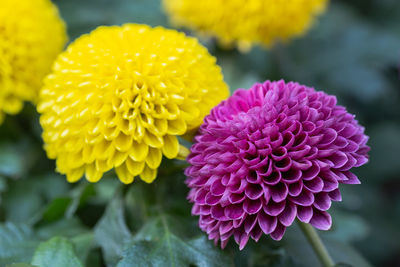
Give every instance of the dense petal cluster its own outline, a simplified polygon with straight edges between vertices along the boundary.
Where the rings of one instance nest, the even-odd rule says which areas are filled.
[[[199,225],[216,243],[220,240],[223,248],[232,234],[242,250],[250,237],[257,241],[263,233],[268,234],[275,240],[281,240],[286,228],[290,226],[296,217],[302,222],[309,223],[318,229],[327,230],[331,225],[331,218],[327,211],[333,202],[342,200],[337,184],[356,184],[360,182],[350,169],[365,164],[368,160],[369,147],[366,145],[368,138],[364,133],[364,129],[345,108],[336,104],[336,98],[297,83],[273,82],[268,81],[263,84],[256,84],[249,90],[239,90],[231,97],[213,109],[201,127],[187,161],[192,165],[184,171],[188,178],[186,182],[190,189],[189,200],[194,203],[192,213],[200,216]]]
[[[50,0],[2,0],[0,10],[0,124],[4,118],[5,113],[12,114],[18,113],[21,109],[24,101],[35,101],[42,83],[44,76],[50,71],[52,63],[56,57],[62,50],[66,41],[66,36],[65,25],[59,16],[58,11]]]
[[[237,44],[239,48],[248,49],[252,43],[258,43],[268,46],[272,43],[278,40],[285,40],[302,34],[309,28],[316,16],[324,10],[327,4],[328,0],[250,0],[246,1],[238,0],[204,0],[200,1],[184,0],[164,0],[164,5],[165,9],[170,16],[172,23],[178,26],[184,26],[199,31],[204,34],[210,36],[216,36],[221,43],[226,45]]]
[[[145,25],[127,24],[122,26],[100,27],[92,32],[77,39],[59,56],[54,65],[52,73],[45,79],[45,84],[41,92],[38,110],[41,114],[40,121],[43,128],[43,137],[47,154],[52,159],[56,159],[57,169],[60,173],[67,175],[68,182],[78,181],[85,174],[87,179],[92,182],[98,181],[106,171],[114,168],[120,180],[124,183],[131,183],[136,175],[140,175],[141,179],[151,183],[155,178],[163,154],[168,158],[176,158],[179,149],[178,136],[198,127],[211,108],[229,95],[229,90],[224,82],[220,67],[216,65],[216,59],[195,39],[173,30],[168,30],[161,27],[153,28]]]

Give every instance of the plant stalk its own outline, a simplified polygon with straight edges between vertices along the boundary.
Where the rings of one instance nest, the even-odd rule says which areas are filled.
[[[298,221],[298,224],[303,233],[309,242],[321,263],[323,267],[332,267],[334,266],[334,262],[316,231],[310,224],[308,224]]]

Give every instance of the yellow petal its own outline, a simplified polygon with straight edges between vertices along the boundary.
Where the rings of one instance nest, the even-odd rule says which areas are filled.
[[[111,157],[107,159],[107,164],[109,164],[115,167],[117,167],[121,165],[126,159],[128,157],[128,153],[126,152],[119,152],[118,150],[114,150],[114,151]]]
[[[149,147],[149,152],[146,158],[146,163],[150,168],[154,169],[158,168],[161,162],[162,158],[162,153],[160,149],[150,148]]]
[[[187,126],[185,122],[182,118],[178,118],[178,119],[168,121],[168,134],[173,135],[181,135],[185,133],[187,129]]]
[[[129,171],[133,176],[137,176],[138,175],[143,171],[145,164],[144,162],[137,162],[133,160],[130,158],[128,158],[125,163]]]
[[[134,179],[134,177],[129,171],[126,165],[126,164],[119,165],[121,166],[115,168],[116,173],[121,182],[127,184],[132,183]]]
[[[157,169],[152,169],[150,168],[146,165],[143,170],[143,171],[140,175],[140,177],[144,182],[149,183],[153,182],[157,175]]]
[[[91,145],[86,145],[83,147],[82,154],[82,158],[85,163],[90,164],[95,160],[95,156],[93,148],[95,147]]]
[[[61,157],[60,155],[60,163],[66,164],[67,167],[68,165],[68,168],[77,168],[82,166],[85,162],[84,163],[84,158],[80,150],[76,153],[66,153],[64,154],[66,157],[64,162],[64,157]]]
[[[161,136],[155,135],[148,131],[146,131],[146,134],[145,134],[143,139],[145,143],[151,147],[156,148],[161,148],[163,145],[163,138]]]
[[[122,152],[124,152],[130,150],[132,145],[133,140],[131,136],[126,135],[121,132],[114,140],[114,145],[116,149]]]
[[[129,155],[133,160],[139,162],[144,161],[148,153],[149,148],[148,145],[143,142],[138,142],[134,141],[132,145],[132,148]]]
[[[110,141],[105,140],[101,141],[94,146],[94,150],[93,152],[96,156],[97,159],[105,159],[109,158],[112,151],[112,146],[110,146],[112,142]]]
[[[86,165],[86,173],[85,171],[86,178],[88,181],[94,183],[100,180],[102,176],[103,172],[97,171],[96,168],[95,163],[91,163],[93,164]]]
[[[107,140],[111,140],[115,139],[118,135],[120,131],[119,131],[118,127],[106,127],[104,130],[103,134],[105,139]]]
[[[102,160],[98,159],[95,161],[96,169],[97,170],[104,173],[105,172],[109,171],[113,166],[114,165],[110,164],[107,160]]]
[[[162,149],[163,154],[168,158],[170,159],[174,158],[178,155],[179,149],[179,144],[178,140],[176,136],[169,135],[165,135],[164,138],[164,145]]]
[[[81,167],[79,168],[73,169],[66,173],[67,181],[71,183],[78,182],[76,181],[80,180],[84,173],[85,167]]]

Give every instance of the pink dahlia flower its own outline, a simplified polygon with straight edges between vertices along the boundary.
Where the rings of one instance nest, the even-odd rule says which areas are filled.
[[[368,138],[364,133],[364,128],[358,124],[354,115],[348,113],[344,107],[337,105],[336,97],[293,82],[286,83],[282,81],[274,82],[267,81],[262,84],[258,83],[248,90],[238,89],[232,97],[216,106],[205,119],[188,158],[190,165],[185,172],[188,177],[186,182],[190,189],[188,199],[193,203],[192,214],[199,216],[199,225],[217,245],[219,239],[223,249],[232,235],[241,250],[251,238],[258,241],[263,232],[275,240],[280,240],[284,234],[286,227],[290,226],[296,218],[321,230],[328,230],[331,226],[331,218],[328,212],[332,201],[341,201],[338,184],[360,184],[360,180],[349,169],[365,164],[368,160],[369,147],[366,145]]]

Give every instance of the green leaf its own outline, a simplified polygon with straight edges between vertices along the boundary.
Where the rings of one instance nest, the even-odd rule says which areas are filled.
[[[75,217],[71,218],[68,218],[43,225],[37,228],[36,232],[40,239],[46,240],[52,237],[52,236],[61,235],[68,238],[72,238],[72,237],[88,233],[88,229]]]
[[[0,224],[0,266],[17,262],[29,262],[31,259],[34,251],[36,247],[39,242],[37,238],[34,234],[31,228],[23,224],[4,223],[6,224]]]
[[[95,227],[95,238],[96,242],[101,248],[103,252],[105,261],[108,266],[114,266],[119,261],[122,256],[123,250],[125,243],[130,242],[131,234],[125,222],[123,202],[120,194],[116,194],[112,200],[107,207],[105,213],[101,219]]]
[[[55,221],[63,217],[72,200],[70,197],[58,197],[50,202],[50,204],[48,205],[43,213],[43,219],[49,222]]]
[[[43,175],[34,176],[27,179],[10,180],[8,184],[8,190],[3,195],[5,215],[7,220],[15,222],[24,222],[34,223],[41,219],[46,202],[65,194],[68,192],[69,186],[63,177],[53,174],[41,174]]]
[[[32,264],[37,265],[41,267],[52,267],[56,266],[69,267],[83,267],[83,265],[77,257],[74,251],[73,244],[65,238],[61,237],[54,237],[46,242],[42,242],[38,247],[33,257]]]
[[[13,146],[9,144],[5,143],[0,143],[0,175],[2,175],[12,177],[18,177],[22,175],[22,171],[24,170],[23,158],[19,151]]]
[[[38,267],[38,266],[25,263],[15,263],[13,264],[5,266],[7,267]]]
[[[146,237],[146,240],[133,241],[125,250],[123,254],[123,259],[118,263],[117,267],[140,266],[190,266],[192,265],[201,267],[204,266],[233,266],[231,258],[225,254],[218,248],[217,248],[203,236],[185,241],[170,231],[167,220],[165,216],[161,216],[150,222],[150,227],[145,226],[145,230],[141,231],[140,235],[137,239]],[[151,231],[147,235],[143,233]]]
[[[94,239],[94,234],[90,232],[84,234],[78,235],[70,239],[72,243],[73,243],[75,248],[76,254],[81,261],[85,262],[87,258],[93,243]]]
[[[94,185],[85,181],[82,183],[77,187],[73,190],[71,192],[72,201],[68,208],[66,212],[66,217],[70,218],[71,217],[72,217],[81,205],[84,205],[88,199],[90,197],[95,195],[96,193],[94,187]]]
[[[92,246],[94,238],[94,234],[90,231],[75,217],[72,218],[67,218],[39,227],[36,232],[40,238],[45,240],[49,239],[54,236],[61,236],[69,238],[74,245],[76,250],[76,254],[81,261],[84,263]]]

